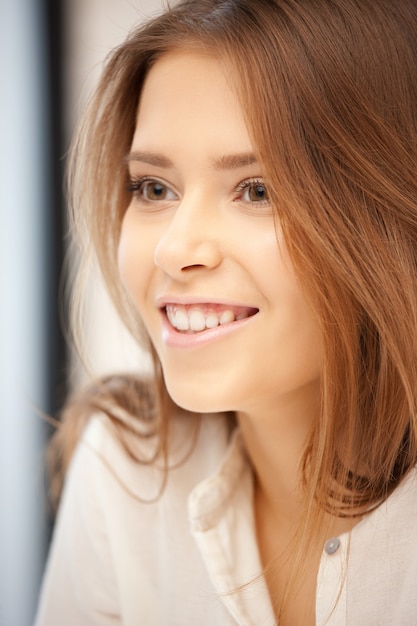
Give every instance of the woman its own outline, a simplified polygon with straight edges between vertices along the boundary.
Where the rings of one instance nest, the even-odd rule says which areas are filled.
[[[417,183],[417,8],[413,0],[290,0],[185,0],[136,32],[111,56],[73,148],[70,179],[75,223],[94,248],[113,300],[136,339],[148,342],[156,364],[153,382],[120,377],[104,380],[70,405],[54,444],[55,478],[68,471],[36,624],[151,624],[410,625],[417,622],[417,420]]]

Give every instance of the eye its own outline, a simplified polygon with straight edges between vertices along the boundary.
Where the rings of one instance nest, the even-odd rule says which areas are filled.
[[[239,200],[247,203],[258,204],[262,206],[269,204],[269,199],[267,189],[263,181],[261,180],[246,180],[239,184],[236,191],[239,193]]]
[[[154,179],[142,177],[140,178],[131,179],[128,184],[128,191],[136,196],[140,200],[151,202],[174,200],[178,197],[176,195],[164,182]]]

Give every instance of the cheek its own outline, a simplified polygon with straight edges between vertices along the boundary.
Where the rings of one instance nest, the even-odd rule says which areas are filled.
[[[133,268],[136,264],[136,260],[129,236],[125,227],[125,220],[122,225],[121,233],[118,245],[118,267],[119,275],[124,286],[129,293],[131,293],[131,284],[133,273]]]
[[[280,345],[282,358],[287,362],[288,369],[316,373],[321,370],[322,358],[322,338],[315,315],[309,304],[301,287],[282,238],[270,243],[269,247],[264,248],[266,253],[262,260],[264,270],[258,273],[258,283],[268,302],[268,310],[271,314],[271,341],[275,341],[276,345]]]
[[[150,271],[153,266],[153,248],[149,237],[144,234],[139,226],[127,211],[123,222],[118,247],[118,268],[120,277],[123,284],[136,306],[140,303],[144,295]]]

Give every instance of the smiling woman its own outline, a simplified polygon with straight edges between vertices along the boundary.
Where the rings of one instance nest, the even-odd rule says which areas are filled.
[[[364,624],[411,626],[417,617],[417,544],[410,542],[417,529],[417,193],[415,167],[417,152],[417,9],[413,1],[366,0],[185,0],[137,31],[112,55],[74,143],[70,180],[74,222],[88,247],[93,247],[114,302],[134,337],[148,346],[154,360],[153,380],[110,376],[70,403],[52,448],[54,486],[66,480],[36,625],[56,624],[66,614],[69,624],[262,624],[336,626]]]
[[[124,215],[119,243],[119,267],[122,281],[148,332],[161,364],[169,394],[177,404],[191,411],[204,412],[235,411],[284,414],[281,397],[293,396],[292,405],[306,402],[300,388],[306,389],[310,399],[313,380],[317,389],[320,369],[320,343],[316,326],[296,279],[282,239],[278,246],[274,216],[259,163],[255,156],[240,104],[217,58],[190,53],[169,54],[157,61],[146,78],[140,98],[129,163],[132,199]],[[311,420],[317,403],[311,403]],[[271,344],[279,346],[279,350],[269,350]]]

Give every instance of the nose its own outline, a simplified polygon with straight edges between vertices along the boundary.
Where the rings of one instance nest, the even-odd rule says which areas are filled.
[[[155,247],[154,258],[155,265],[177,280],[185,279],[194,270],[207,270],[215,268],[221,263],[222,255],[220,243],[221,227],[219,216],[215,216],[216,210],[211,210],[207,202],[200,198],[188,199],[184,198],[177,207]]]

